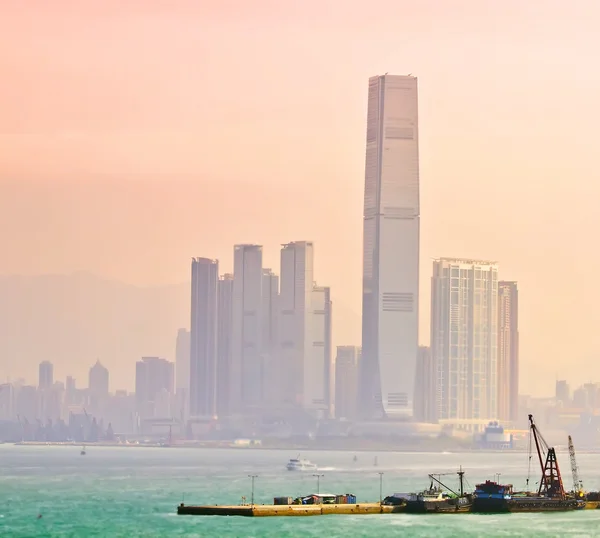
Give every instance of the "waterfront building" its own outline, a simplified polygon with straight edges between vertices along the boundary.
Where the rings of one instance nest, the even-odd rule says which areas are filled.
[[[386,75],[369,78],[366,144],[363,246],[363,289],[361,381],[361,406],[366,417],[410,417],[413,412],[413,399],[418,343],[419,276],[419,234],[420,226],[418,128],[418,102],[417,79],[411,76]]]

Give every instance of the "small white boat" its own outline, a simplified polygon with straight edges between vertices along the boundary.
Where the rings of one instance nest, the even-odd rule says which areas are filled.
[[[309,461],[310,460],[300,459],[299,457],[295,459],[290,459],[286,467],[290,471],[304,471],[317,470],[317,465]]]

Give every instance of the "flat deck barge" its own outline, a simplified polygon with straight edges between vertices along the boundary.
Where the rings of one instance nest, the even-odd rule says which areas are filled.
[[[373,514],[396,513],[404,511],[402,506],[394,506],[384,505],[377,503],[343,504],[284,505],[244,505],[240,506],[230,505],[190,505],[180,504],[177,508],[177,514],[182,515],[227,516],[259,517],[280,516],[311,516],[337,514],[357,515],[362,514],[366,515]]]

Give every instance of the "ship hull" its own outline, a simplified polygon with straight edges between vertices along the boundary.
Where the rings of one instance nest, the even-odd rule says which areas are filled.
[[[472,511],[478,513],[506,513],[535,512],[570,511],[586,509],[586,502],[573,499],[555,499],[535,497],[526,497],[524,498],[498,499],[475,499]]]
[[[433,513],[467,513],[472,511],[472,503],[463,501],[457,503],[458,499],[437,501],[435,500],[430,501],[426,500],[411,501],[407,501],[404,508],[404,512],[416,514]]]

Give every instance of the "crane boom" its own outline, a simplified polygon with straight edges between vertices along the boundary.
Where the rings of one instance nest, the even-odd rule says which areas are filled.
[[[582,482],[579,477],[578,470],[575,453],[574,445],[571,437],[569,434],[568,439],[568,445],[573,481],[573,489],[574,493],[578,494],[583,491],[583,486]]]

